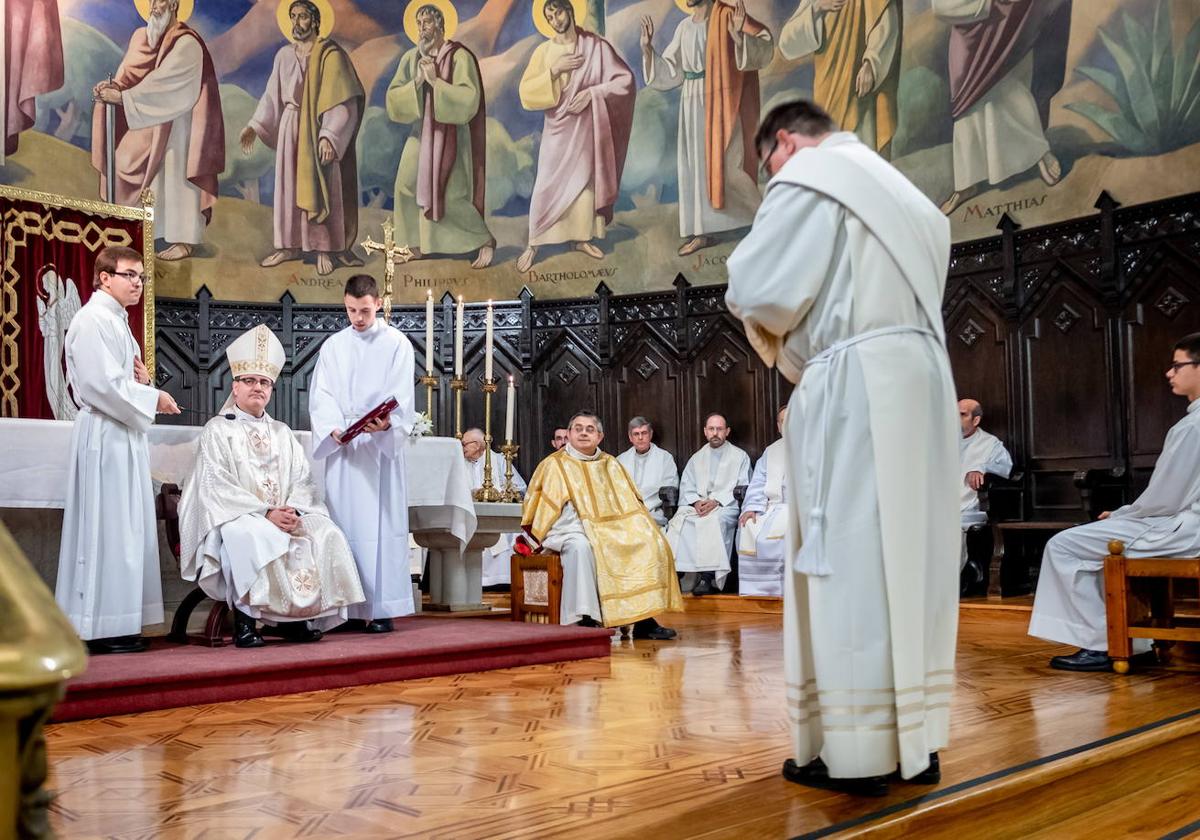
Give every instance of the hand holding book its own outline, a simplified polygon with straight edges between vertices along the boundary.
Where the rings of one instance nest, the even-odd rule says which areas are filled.
[[[377,421],[386,421],[391,412],[398,407],[398,402],[394,397],[390,397],[354,423],[337,437],[339,443],[346,444],[364,432],[374,430],[367,428]]]

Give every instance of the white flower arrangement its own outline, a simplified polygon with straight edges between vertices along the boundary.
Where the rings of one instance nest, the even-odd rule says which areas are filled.
[[[434,431],[432,421],[426,412],[417,412],[412,429],[410,433],[410,437],[431,436]]]

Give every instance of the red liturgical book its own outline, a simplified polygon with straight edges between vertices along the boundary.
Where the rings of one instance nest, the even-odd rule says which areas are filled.
[[[398,402],[393,396],[389,398],[366,414],[342,433],[341,440],[343,444],[349,442],[362,433],[367,425],[374,420],[385,417],[398,407]]]

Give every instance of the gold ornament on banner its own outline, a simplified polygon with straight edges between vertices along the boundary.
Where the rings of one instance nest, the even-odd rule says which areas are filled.
[[[548,39],[553,39],[557,34],[547,21],[544,9],[544,0],[533,0],[532,7],[532,16],[533,22],[538,31]],[[588,15],[587,0],[571,0],[576,25],[586,29]]]
[[[321,22],[318,34],[319,38],[328,38],[334,26],[335,13],[329,0],[307,0],[313,3],[319,10]],[[287,40],[293,40],[292,27],[290,16],[290,10],[293,0],[282,0],[277,7],[276,16],[279,29]]]
[[[192,14],[194,9],[194,0],[180,0],[177,12],[177,19],[181,22],[186,22]],[[137,11],[144,21],[148,21],[150,16],[151,0],[133,0]]]
[[[444,18],[444,38],[448,40],[453,37],[457,29],[459,20],[457,11],[451,0],[411,0],[405,10],[403,21],[403,27],[406,35],[414,45],[420,43],[416,18],[418,10],[426,6],[436,7],[442,14]]]

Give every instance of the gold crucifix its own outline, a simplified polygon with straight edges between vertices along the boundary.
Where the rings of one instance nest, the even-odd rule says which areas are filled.
[[[385,287],[383,299],[383,309],[385,323],[390,323],[390,317],[392,302],[393,282],[396,262],[406,263],[413,257],[413,253],[407,245],[396,245],[394,238],[394,226],[392,220],[389,216],[382,224],[383,232],[383,243],[379,243],[368,237],[361,244],[367,253],[379,252],[383,254],[385,261]]]

